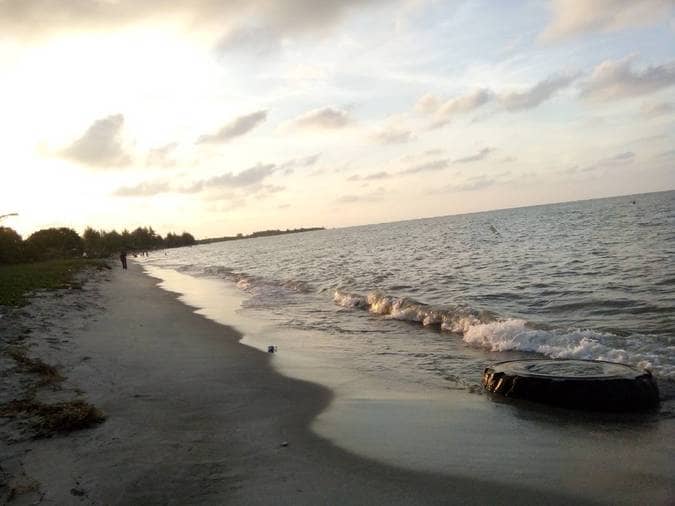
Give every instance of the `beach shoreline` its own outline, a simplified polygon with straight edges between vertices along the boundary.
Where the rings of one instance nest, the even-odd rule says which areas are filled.
[[[218,324],[196,313],[175,295],[158,288],[158,280],[144,274],[140,266],[132,262],[127,273],[117,269],[88,283],[82,292],[60,297],[53,293],[43,296],[41,324],[24,337],[31,354],[56,365],[66,379],[61,391],[39,393],[48,402],[69,389],[104,411],[107,421],[89,429],[42,439],[2,438],[4,481],[15,486],[14,504],[350,504],[541,504],[543,496],[548,504],[593,504],[597,501],[560,492],[555,486],[544,492],[514,484],[403,468],[382,463],[342,449],[309,429],[316,419],[330,410],[333,392],[319,385],[282,376],[270,364],[271,355],[239,343],[241,336],[236,329]],[[53,334],[65,331],[67,336],[56,344]],[[8,495],[10,486],[0,490]]]
[[[320,386],[279,376],[269,365],[268,355],[238,343],[239,333],[195,314],[172,295],[157,288],[157,280],[143,274],[139,265],[131,263],[129,272],[111,271],[108,280],[91,281],[89,290],[77,295],[83,305],[95,302],[99,307],[88,307],[86,316],[78,315],[79,327],[70,322],[72,308],[57,306],[60,299],[53,294],[52,315],[43,306],[44,322],[62,319],[70,334],[59,346],[41,349],[39,344],[55,328],[34,329],[25,337],[31,353],[58,364],[69,388],[78,389],[87,399],[106,413],[107,421],[95,427],[42,439],[2,439],[4,481],[17,487],[12,501],[16,504],[83,502],[89,504],[364,504],[427,504],[504,502],[535,503],[542,497],[533,491],[480,481],[402,470],[358,457],[338,448],[308,430],[311,420],[328,405],[332,394]],[[549,503],[566,503],[571,499],[551,493]]]

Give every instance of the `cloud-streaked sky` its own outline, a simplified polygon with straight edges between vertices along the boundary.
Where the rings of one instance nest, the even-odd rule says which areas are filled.
[[[160,232],[189,230],[200,238],[266,229],[311,226],[336,227],[675,188],[675,0],[526,0],[509,2],[414,0],[246,0],[120,0],[113,2],[54,0],[0,0],[0,134],[3,140],[0,155],[0,214],[19,212],[4,222],[24,235],[46,226],[117,228],[151,225]]]

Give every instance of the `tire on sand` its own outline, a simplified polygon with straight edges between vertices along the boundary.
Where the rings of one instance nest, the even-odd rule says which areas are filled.
[[[625,412],[655,409],[659,403],[659,394],[657,384],[650,372],[622,364],[600,361],[561,359],[555,360],[537,359],[500,362],[486,368],[483,374],[483,385],[488,392],[510,398],[516,398],[568,408],[595,411]]]

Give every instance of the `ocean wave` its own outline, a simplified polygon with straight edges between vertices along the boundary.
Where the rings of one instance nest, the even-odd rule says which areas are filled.
[[[334,294],[335,304],[345,307],[362,309],[389,318],[417,323],[427,326],[437,326],[441,330],[460,335],[467,345],[495,352],[517,351],[542,354],[552,358],[566,358],[602,360],[624,363],[651,370],[660,377],[675,380],[675,367],[667,357],[675,357],[675,347],[664,345],[646,335],[635,336],[622,340],[620,347],[613,345],[622,338],[617,335],[582,329],[550,329],[538,328],[526,320],[500,317],[491,313],[483,312],[464,306],[439,309],[411,299],[389,296],[377,291],[365,295],[350,293],[337,288]]]

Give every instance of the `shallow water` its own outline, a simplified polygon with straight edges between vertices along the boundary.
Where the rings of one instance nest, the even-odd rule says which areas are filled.
[[[332,404],[313,422],[312,430],[351,452],[405,468],[512,483],[546,492],[553,490],[602,504],[667,504],[675,495],[675,477],[672,472],[675,425],[671,379],[675,363],[674,331],[675,271],[675,192],[405,222],[230,242],[166,251],[141,260],[149,273],[161,279],[162,288],[181,294],[181,299],[210,319],[234,326],[244,334],[243,342],[266,351],[268,345],[279,346],[271,363],[286,375],[323,384],[336,392]],[[658,378],[665,401],[658,412],[632,415],[595,415],[521,403],[507,403],[481,394],[480,379],[484,366],[500,360],[543,356],[605,359],[652,367]]]
[[[440,387],[477,389],[483,367],[494,360],[541,355],[557,358],[579,358],[609,360],[650,368],[663,382],[675,377],[675,194],[669,192],[514,209],[227,242],[172,250],[149,257],[146,265],[174,269],[193,276],[216,278],[237,286],[245,297],[241,310],[248,318],[261,320],[302,341],[302,348],[329,351],[365,374],[395,374],[408,381]]]

